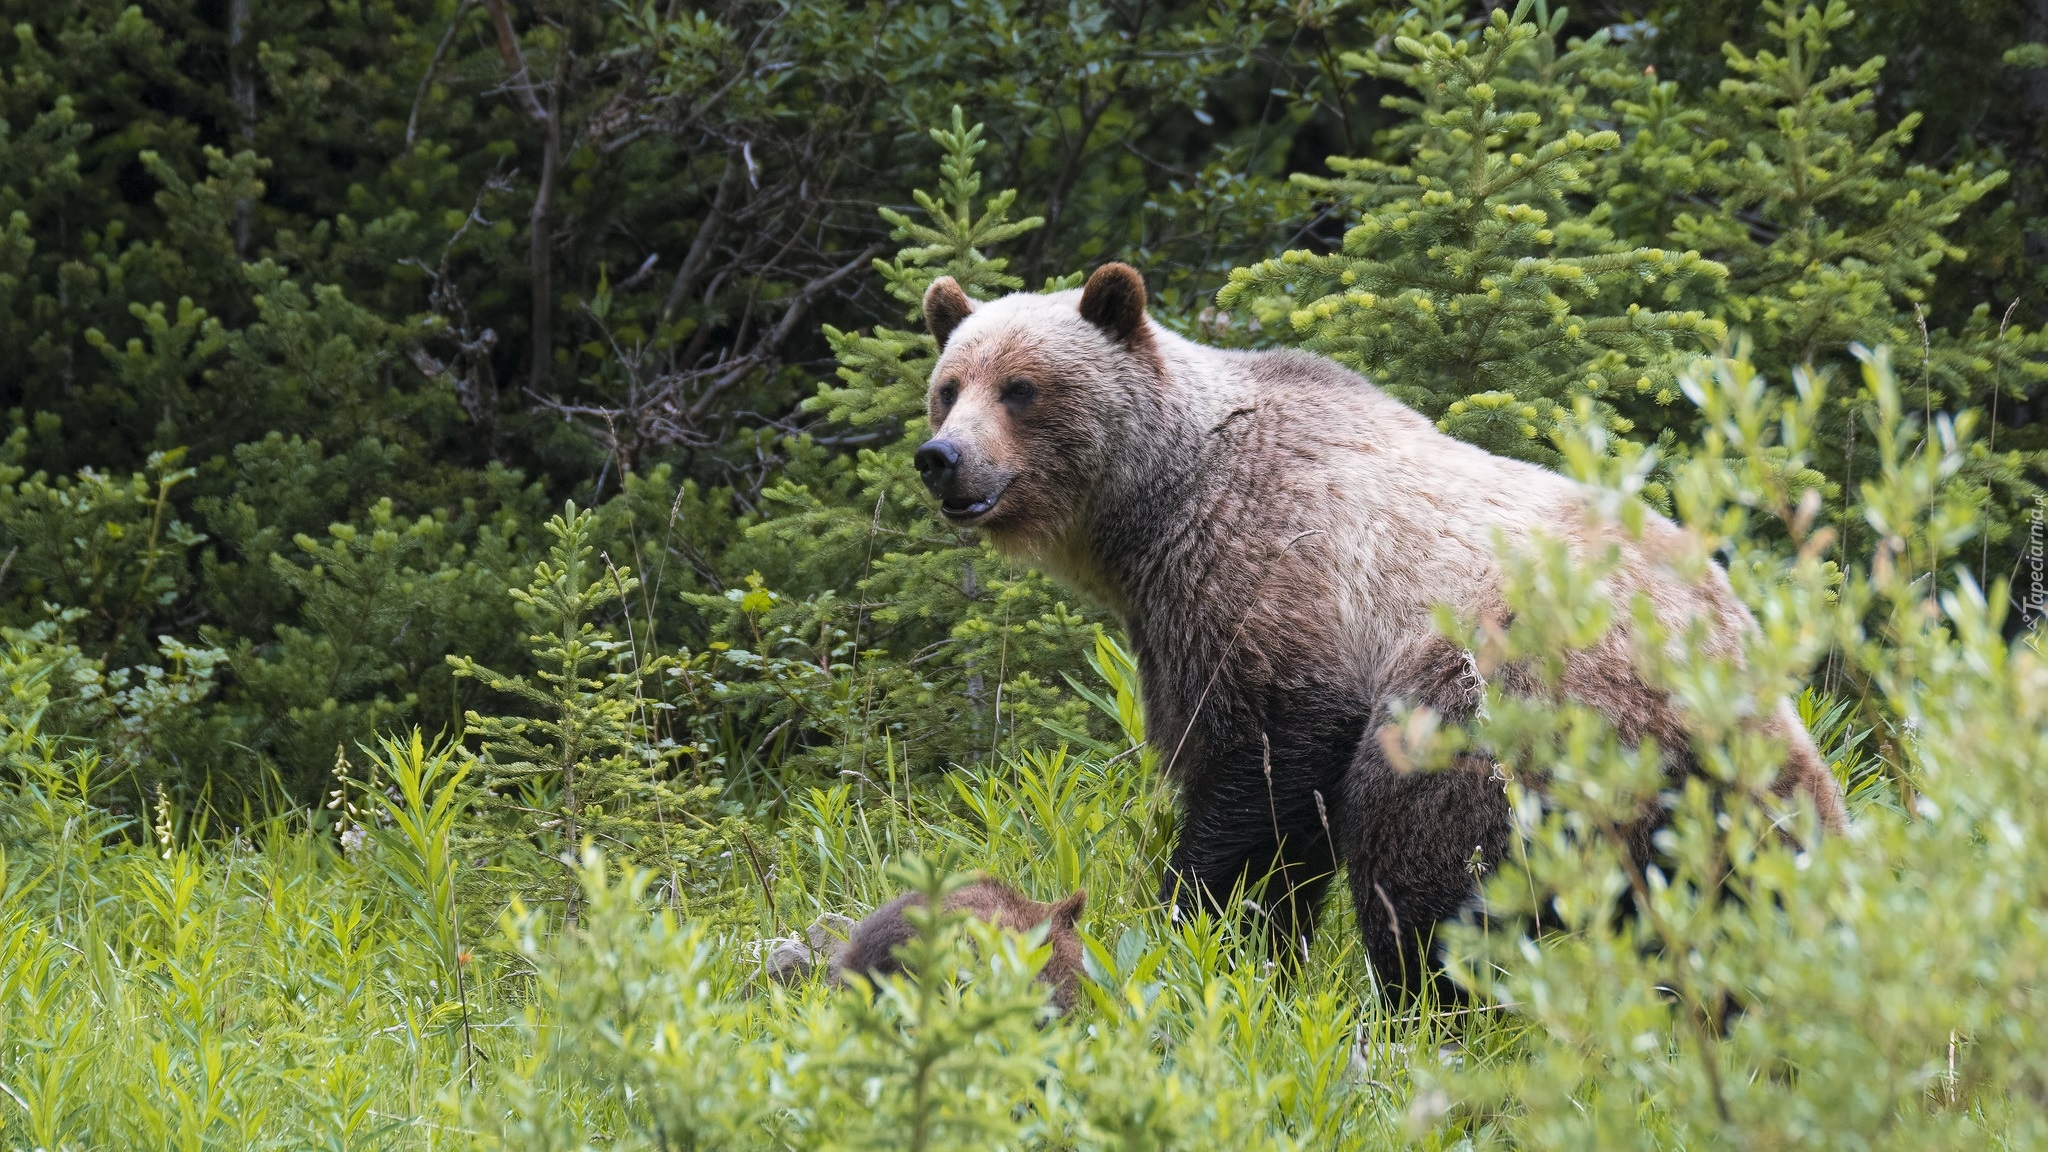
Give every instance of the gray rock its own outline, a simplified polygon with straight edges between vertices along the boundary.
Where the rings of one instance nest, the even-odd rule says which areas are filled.
[[[811,949],[817,962],[827,964],[843,950],[857,922],[853,918],[835,913],[823,913],[805,931]]]
[[[805,943],[794,938],[776,938],[761,942],[764,953],[763,969],[769,978],[786,985],[797,983],[808,977],[815,963],[812,951]]]

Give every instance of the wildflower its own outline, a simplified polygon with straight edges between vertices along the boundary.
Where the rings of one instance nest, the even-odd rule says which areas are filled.
[[[172,858],[174,843],[174,830],[170,803],[160,781],[156,788],[155,818],[152,829],[160,847],[162,858],[168,860]]]

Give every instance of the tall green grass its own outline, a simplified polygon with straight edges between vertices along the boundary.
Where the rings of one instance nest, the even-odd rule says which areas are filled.
[[[954,778],[950,796],[878,776],[812,791],[796,806],[772,892],[722,923],[683,922],[643,873],[623,876],[592,853],[581,866],[585,915],[571,932],[549,908],[457,906],[463,860],[450,856],[461,771],[459,755],[412,738],[372,749],[383,789],[361,811],[371,833],[353,853],[305,818],[282,818],[205,841],[174,829],[166,844],[94,806],[90,756],[65,758],[0,793],[6,882],[0,904],[0,1128],[9,1146],[52,1148],[710,1147],[905,1148],[924,1130],[926,1147],[1209,1147],[1381,1147],[1403,1130],[1410,1053],[1435,1053],[1450,1023],[1422,1011],[1394,1020],[1380,1011],[1346,925],[1332,923],[1298,977],[1278,977],[1226,921],[1166,919],[1149,892],[1168,797],[1138,756],[1040,754]],[[756,941],[975,866],[1045,895],[1087,887],[1088,996],[1070,1020],[1047,1020],[1033,942],[956,924],[930,945],[943,980],[889,986],[873,1001],[811,979],[787,988],[765,978]],[[735,865],[730,884],[758,889],[747,868]]]

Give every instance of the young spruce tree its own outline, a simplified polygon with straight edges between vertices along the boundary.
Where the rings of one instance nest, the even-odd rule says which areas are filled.
[[[554,887],[565,895],[569,921],[576,916],[577,862],[584,841],[594,843],[612,860],[650,868],[667,879],[678,899],[690,871],[713,858],[728,829],[709,815],[722,782],[680,783],[672,770],[683,749],[658,737],[655,716],[666,707],[656,695],[671,662],[593,621],[600,608],[625,601],[639,585],[630,570],[597,560],[590,538],[594,513],[570,505],[546,524],[555,541],[527,588],[510,593],[535,630],[528,639],[537,669],[533,678],[496,672],[465,656],[449,657],[456,673],[520,701],[529,714],[504,716],[466,715],[467,733],[478,737],[485,762],[482,807],[514,833],[498,842],[526,844],[561,865]]]
[[[1358,369],[1449,432],[1495,452],[1540,461],[1555,460],[1549,433],[1582,396],[1591,397],[1616,432],[1634,430],[1614,398],[1676,395],[1675,376],[1693,356],[1720,340],[1724,329],[1697,309],[1673,307],[1691,281],[1719,279],[1725,270],[1697,253],[1637,244],[1614,233],[1609,209],[1592,196],[1601,156],[1622,144],[1586,80],[1614,70],[1621,61],[1605,33],[1558,48],[1564,11],[1531,13],[1533,0],[1494,10],[1476,37],[1468,34],[1460,0],[1434,0],[1376,18],[1386,48],[1344,55],[1344,66],[1411,90],[1384,102],[1409,117],[1379,141],[1389,159],[1331,158],[1337,177],[1294,176],[1311,193],[1357,207],[1361,214],[1336,253],[1296,250],[1233,274],[1218,299],[1225,308],[1242,308],[1304,346]]]
[[[1829,366],[1853,374],[1852,346],[1891,346],[1901,384],[1923,413],[1979,408],[1997,413],[2048,383],[2048,329],[2027,328],[2020,301],[1977,304],[1965,317],[1936,316],[1928,308],[1940,264],[1970,257],[1955,241],[1961,219],[2007,180],[2007,172],[1965,159],[1945,170],[1903,162],[1900,155],[1922,120],[1916,111],[1883,128],[1874,110],[1885,58],[1871,57],[1854,66],[1826,64],[1836,37],[1856,18],[1844,0],[1792,5],[1770,0],[1763,6],[1781,51],[1722,48],[1729,71],[1692,138],[1694,182],[1664,187],[1670,201],[1705,199],[1709,207],[1676,215],[1669,242],[1699,248],[1730,269],[1717,312],[1752,338],[1756,366],[1774,376],[1803,365]],[[1957,480],[1986,511],[1985,536],[1978,555],[1980,582],[1991,547],[2007,539],[2036,488],[2024,473],[2040,464],[2038,433],[2021,432],[2001,454],[1995,435],[1975,447]],[[1877,465],[1867,438],[1859,455],[1853,428],[1862,399],[1841,388],[1833,419],[1841,434],[1820,444],[1815,463],[1833,478],[1853,480]]]
[[[881,213],[907,247],[875,267],[915,329],[878,327],[868,334],[824,328],[840,363],[838,384],[823,384],[805,408],[865,447],[852,460],[798,451],[782,482],[764,495],[770,515],[752,531],[796,587],[827,589],[805,597],[731,594],[732,604],[763,609],[754,619],[731,612],[720,640],[734,645],[727,662],[756,661],[763,642],[796,642],[799,621],[815,636],[830,633],[839,639],[819,654],[833,680],[820,705],[793,719],[809,729],[813,765],[835,771],[861,771],[891,754],[921,766],[961,763],[1046,737],[1041,719],[1074,729],[1088,726],[1089,706],[1055,686],[1061,670],[1082,674],[1097,632],[1096,618],[1072,607],[1046,578],[1007,562],[976,536],[944,524],[923,497],[911,456],[926,434],[923,397],[937,348],[919,319],[922,292],[938,276],[949,275],[982,300],[1025,286],[990,249],[1040,227],[1040,218],[1010,219],[1014,190],[983,199],[975,159],[985,146],[980,125],[968,126],[956,108],[950,126],[930,132],[943,151],[939,194],[914,193],[925,221],[885,208]],[[1047,280],[1047,291],[1079,284],[1079,274]]]

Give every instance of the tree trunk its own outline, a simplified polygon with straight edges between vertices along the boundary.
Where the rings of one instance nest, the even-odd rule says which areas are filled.
[[[560,97],[567,52],[558,51],[543,129],[542,173],[530,217],[530,254],[532,289],[530,387],[537,392],[544,390],[552,364],[552,260],[551,212],[561,148]]]

